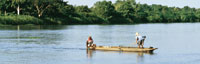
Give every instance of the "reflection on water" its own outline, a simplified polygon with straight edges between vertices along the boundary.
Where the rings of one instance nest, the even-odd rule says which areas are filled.
[[[95,51],[93,50],[86,50],[87,56],[88,58],[92,58],[93,55]]]
[[[53,30],[66,29],[67,27],[63,25],[21,25],[11,26],[7,25],[9,26],[0,26],[0,29],[3,30]]]
[[[200,42],[199,44],[200,32],[200,23],[177,23],[173,24],[148,24],[126,25],[66,25],[56,26],[52,25],[42,26],[33,25],[21,26],[0,26],[0,64],[199,64],[200,54],[199,48]],[[93,37],[95,44],[100,45],[117,46],[121,45],[128,46],[138,46],[136,45],[130,45],[130,43],[135,42],[135,32],[139,32],[142,36],[143,35],[147,36],[144,47],[152,46],[159,49],[155,50],[153,54],[144,53],[136,52],[138,53],[132,52],[128,52],[106,51],[92,51],[90,50],[86,51],[85,42],[90,34]]]
[[[138,52],[134,52],[137,53],[137,58],[136,62],[139,63],[143,63],[144,61],[145,55],[151,55],[149,56],[154,55],[153,51],[152,53]]]
[[[143,55],[154,55],[154,53],[153,52],[149,53],[147,52],[131,52],[117,51],[99,51],[102,52],[109,53],[113,53],[126,54],[137,55],[136,58],[135,62],[136,61],[138,63],[142,63],[144,61],[144,57],[146,57]],[[92,59],[93,55],[95,55],[95,52],[99,50],[86,50],[87,56],[89,59]]]
[[[137,53],[137,63],[143,62],[144,58],[144,53]]]
[[[4,26],[0,27],[2,33],[0,35],[1,35],[0,37],[0,41],[5,42],[19,43],[23,43],[28,44],[28,43],[43,44],[59,44],[59,43],[55,41],[59,40],[63,38],[63,35],[58,32],[48,31],[43,31],[46,30],[58,30],[58,28],[61,29],[66,26],[55,26],[57,27],[53,26],[34,26],[30,25],[32,26]],[[5,33],[7,34],[4,34]]]

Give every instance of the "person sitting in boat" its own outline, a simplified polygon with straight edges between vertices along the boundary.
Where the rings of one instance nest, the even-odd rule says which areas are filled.
[[[87,47],[91,47],[93,44],[93,40],[91,36],[89,36],[87,41],[86,44]]]
[[[147,37],[145,36],[140,36],[138,32],[136,32],[136,43],[138,44],[138,48],[142,47],[143,48],[145,38]]]

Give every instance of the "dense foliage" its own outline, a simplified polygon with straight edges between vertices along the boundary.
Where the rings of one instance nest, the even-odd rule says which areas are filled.
[[[22,15],[18,16],[14,16],[11,15],[7,16],[0,16],[0,22],[1,20],[0,24],[6,25],[9,24],[14,25],[18,25],[31,24],[38,25],[42,24],[42,20],[39,19],[32,16]]]
[[[136,3],[135,0],[117,0],[114,4],[110,1],[99,1],[94,4],[93,7],[89,8],[88,6],[73,6],[62,0],[0,0],[0,24],[9,25],[18,25],[31,24],[50,25],[71,24],[125,24],[146,23],[163,23],[184,22],[200,22],[200,9],[191,8],[187,6],[183,8],[174,7],[170,7],[159,5],[154,5],[156,4],[151,5]]]

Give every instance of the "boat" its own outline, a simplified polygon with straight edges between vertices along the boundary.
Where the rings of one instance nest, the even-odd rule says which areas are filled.
[[[89,51],[90,50],[97,50],[110,51],[118,51],[131,52],[140,52],[153,53],[154,49],[155,50],[159,48],[148,47],[150,48],[142,48],[134,47],[130,47],[126,46],[128,47],[124,46],[96,46],[96,44],[94,44],[94,46],[87,47]]]

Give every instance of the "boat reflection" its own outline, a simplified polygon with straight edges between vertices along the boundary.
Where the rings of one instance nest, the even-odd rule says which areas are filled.
[[[137,62],[142,62],[144,57],[144,55],[154,55],[154,53],[152,51],[151,53],[147,52],[130,52],[116,51],[102,51],[102,52],[115,53],[129,54],[137,54]],[[87,50],[87,56],[88,58],[92,58],[94,53],[96,53],[94,52],[98,50]]]
[[[87,56],[88,58],[92,58],[94,51],[95,50],[87,50]]]

